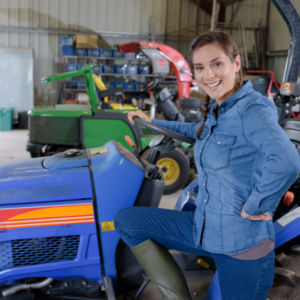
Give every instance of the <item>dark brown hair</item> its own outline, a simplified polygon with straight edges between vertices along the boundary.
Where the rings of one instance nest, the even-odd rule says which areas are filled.
[[[203,34],[195,38],[190,45],[189,54],[191,64],[191,68],[193,71],[193,55],[195,51],[205,45],[210,44],[216,43],[222,48],[225,53],[230,59],[233,63],[239,53],[237,45],[230,35],[225,32],[219,31],[212,31]],[[195,136],[199,139],[205,123],[209,109],[209,103],[210,97],[207,95],[204,101],[203,116],[203,122],[197,132]],[[237,80],[237,84],[242,87],[243,79],[242,72],[242,68],[240,68]]]

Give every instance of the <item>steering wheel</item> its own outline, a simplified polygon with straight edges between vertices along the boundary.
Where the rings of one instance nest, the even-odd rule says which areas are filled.
[[[137,117],[134,117],[134,121],[138,126],[145,127],[152,130],[162,134],[162,135],[184,142],[191,144],[193,144],[195,143],[195,139],[191,138],[186,136],[170,130],[158,125],[148,122],[145,121]]]

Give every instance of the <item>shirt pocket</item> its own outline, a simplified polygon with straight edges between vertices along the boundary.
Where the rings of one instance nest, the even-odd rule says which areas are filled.
[[[231,154],[232,148],[235,142],[237,137],[236,136],[220,134],[214,134],[208,143],[204,154],[205,164],[216,170],[228,167],[230,163]]]

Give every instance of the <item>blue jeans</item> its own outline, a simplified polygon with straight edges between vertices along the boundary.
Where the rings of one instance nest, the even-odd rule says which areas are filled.
[[[255,260],[241,260],[222,254],[211,253],[202,249],[201,246],[195,248],[193,237],[193,218],[194,214],[191,212],[183,212],[158,208],[144,207],[132,207],[123,209],[116,214],[114,222],[117,231],[123,240],[130,248],[148,239],[150,239],[168,248],[187,253],[197,254],[201,256],[207,256],[213,258],[217,266],[220,286],[222,296],[222,300],[266,300],[269,291],[273,284],[274,272],[274,251],[262,258]]]

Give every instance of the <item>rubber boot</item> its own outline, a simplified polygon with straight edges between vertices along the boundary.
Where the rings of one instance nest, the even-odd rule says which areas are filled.
[[[155,283],[158,288],[163,300],[169,300],[167,299],[178,300],[190,300],[192,299],[189,292],[185,279],[181,270],[175,261],[166,248],[165,248],[149,239],[131,248],[133,253],[151,280]]]

